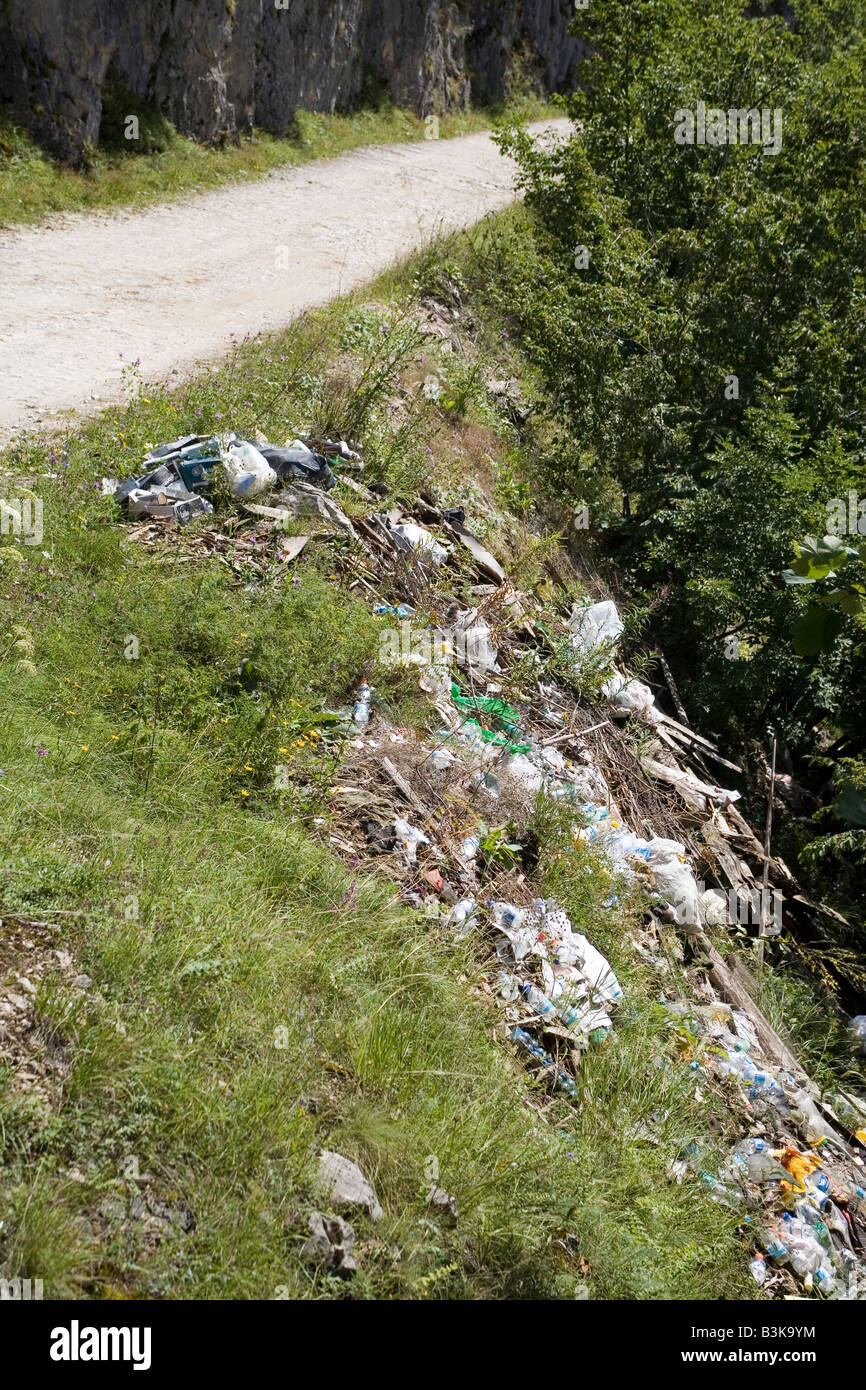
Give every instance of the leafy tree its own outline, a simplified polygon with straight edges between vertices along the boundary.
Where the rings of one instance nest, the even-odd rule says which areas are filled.
[[[674,661],[687,694],[713,727],[762,738],[768,719],[781,731],[804,768],[815,751],[816,728],[837,752],[856,760],[864,753],[866,666],[862,553],[841,539],[821,551],[831,509],[862,483],[866,447],[866,90],[866,2],[797,0],[785,17],[760,4],[746,13],[739,0],[622,0],[582,12],[575,24],[593,51],[571,104],[574,134],[552,148],[512,130],[502,140],[519,162],[531,235],[527,245],[512,247],[508,294],[529,351],[575,444],[559,484],[578,498],[609,496],[614,483],[622,505],[594,517],[639,597],[669,593],[653,610],[654,634]],[[700,132],[723,133],[724,143],[698,143]]]

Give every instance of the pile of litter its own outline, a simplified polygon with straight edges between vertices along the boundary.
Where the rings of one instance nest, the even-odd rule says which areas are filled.
[[[403,902],[424,912],[442,931],[472,941],[502,1003],[502,1033],[539,1079],[579,1103],[582,1059],[612,1036],[623,991],[609,963],[557,902],[532,895],[530,845],[504,840],[504,827],[527,826],[539,796],[557,804],[571,820],[573,844],[597,852],[610,880],[609,912],[635,887],[646,895],[646,924],[630,944],[659,974],[674,1032],[685,1024],[701,1045],[680,1063],[726,1093],[745,1134],[721,1173],[705,1173],[698,1152],[671,1157],[672,1178],[700,1180],[715,1198],[741,1207],[757,1248],[751,1267],[769,1295],[797,1288],[845,1298],[860,1296],[866,1233],[862,1188],[866,1109],[858,1096],[823,1097],[760,1010],[746,982],[722,958],[707,932],[729,925],[727,894],[753,901],[762,880],[786,891],[783,923],[793,941],[815,939],[827,909],[809,902],[784,862],[770,856],[736,806],[742,794],[716,784],[711,765],[742,776],[742,770],[690,726],[667,668],[662,669],[678,720],[665,712],[650,686],[632,677],[617,659],[624,626],[611,599],[577,604],[566,618],[549,597],[516,589],[487,545],[467,527],[464,507],[443,508],[427,495],[383,509],[387,488],[345,476],[362,461],[345,442],[292,440],[283,447],[230,435],[218,439],[189,436],[152,451],[139,477],[105,484],[134,517],[180,523],[206,511],[217,467],[266,540],[278,540],[286,518],[312,514],[340,545],[334,563],[351,591],[366,594],[382,624],[381,663],[415,670],[431,709],[426,736],[389,725],[367,680],[341,717],[348,736],[333,795],[329,842],[358,869],[374,869],[394,880]],[[335,1267],[352,1268],[350,1229],[317,1213],[311,1245],[332,1248]],[[582,701],[580,672],[587,659],[600,674],[606,709]],[[370,510],[350,520],[330,494],[339,482]],[[617,723],[631,718],[648,726],[639,755]],[[760,935],[771,935],[783,924],[766,922],[761,907]],[[550,561],[551,578],[564,593],[570,588]],[[672,958],[683,964],[682,978],[673,981]],[[658,952],[667,932],[677,949]],[[566,667],[548,658],[570,651]],[[673,929],[681,929],[690,965]]]
[[[328,491],[334,487],[337,479],[326,456],[298,438],[278,447],[262,439],[249,440],[232,433],[217,437],[188,435],[156,448],[144,458],[141,473],[121,481],[103,478],[103,492],[125,505],[129,519],[173,520],[179,525],[187,525],[194,517],[212,514],[214,508],[206,495],[213,490],[216,469],[223,469],[233,495],[240,501],[250,501],[276,487],[277,483],[298,481]],[[345,441],[327,442],[323,446],[335,460],[357,461],[361,458]]]
[[[690,1062],[694,1070],[729,1080],[737,1095],[736,1102],[750,1123],[751,1134],[736,1144],[717,1174],[702,1165],[697,1145],[669,1166],[676,1181],[690,1171],[708,1188],[713,1199],[744,1212],[744,1222],[752,1228],[758,1250],[749,1267],[760,1285],[781,1285],[781,1270],[788,1269],[806,1289],[843,1300],[863,1297],[862,1221],[866,1213],[864,1158],[866,1154],[866,1131],[855,1128],[863,1122],[856,1109],[842,1101],[839,1117],[824,1100],[818,1105],[804,1078],[772,1065],[765,1058],[749,1017],[717,1000],[710,1006],[668,1005],[669,1011],[701,1039],[702,1059]],[[853,1144],[841,1136],[845,1126],[852,1127]]]

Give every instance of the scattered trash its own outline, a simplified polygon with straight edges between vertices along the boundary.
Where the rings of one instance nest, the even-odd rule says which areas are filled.
[[[515,1026],[511,1031],[511,1038],[525,1049],[532,1057],[541,1062],[543,1068],[551,1070],[555,1087],[562,1090],[575,1099],[578,1095],[578,1088],[576,1083],[569,1075],[556,1065],[552,1057],[522,1028]]]
[[[714,927],[723,927],[728,925],[728,899],[726,894],[716,889],[708,889],[700,897],[700,910],[702,919],[707,926]]]
[[[219,439],[190,435],[151,451],[138,478],[103,480],[103,491],[124,503],[129,519],[187,521],[210,511],[215,469],[223,470],[244,510],[275,534],[277,557],[287,562],[324,531],[359,542],[337,548],[350,584],[379,617],[406,624],[420,611],[430,615],[425,640],[447,622],[453,640],[444,655],[418,654],[420,684],[436,714],[429,737],[389,727],[383,710],[371,721],[372,689],[364,679],[338,725],[350,751],[333,792],[352,812],[348,826],[327,821],[331,841],[357,865],[367,856],[392,856],[377,867],[399,885],[398,900],[428,915],[434,929],[489,955],[509,1036],[555,1089],[576,1100],[582,1090],[581,1058],[612,1031],[623,991],[609,962],[554,899],[530,898],[526,863],[493,854],[483,798],[497,797],[504,832],[521,843],[538,795],[548,798],[566,819],[564,856],[599,852],[598,874],[617,877],[599,901],[612,913],[625,895],[620,879],[644,891],[650,922],[621,937],[665,980],[664,1006],[676,1027],[684,1075],[725,1091],[735,1112],[767,1136],[742,1138],[716,1173],[703,1166],[696,1145],[669,1160],[672,1180],[695,1179],[711,1201],[763,1210],[750,1269],[765,1298],[784,1280],[831,1297],[852,1297],[853,1242],[866,1240],[864,1188],[837,1140],[828,1106],[788,1054],[783,1066],[748,991],[727,990],[704,930],[728,926],[729,894],[697,883],[698,825],[709,826],[720,847],[711,868],[745,894],[763,862],[759,842],[736,808],[740,793],[710,783],[706,758],[739,772],[709,740],[661,712],[651,688],[612,664],[624,627],[614,602],[575,604],[567,625],[574,656],[600,654],[610,718],[575,700],[573,685],[548,673],[545,632],[532,596],[513,590],[496,558],[466,528],[465,507],[438,509],[432,497],[351,520],[330,495],[338,479],[367,501],[388,490],[345,477],[362,459],[345,441],[292,440],[281,446],[231,435]],[[318,1179],[335,1207],[360,1206],[376,1221],[382,1214],[375,1192],[357,1165],[337,1153],[321,1152]],[[355,1233],[342,1218],[313,1211],[303,1256],[337,1273],[353,1274]],[[657,836],[632,785],[648,777],[662,785],[666,805],[685,804],[683,817],[660,810]],[[467,563],[441,568],[453,553],[422,522],[434,524],[468,552],[485,582],[466,582]],[[680,1005],[669,998],[676,962],[688,963],[691,999]],[[427,1199],[438,1218],[457,1220],[454,1198],[434,1184]],[[648,726],[635,753],[614,714],[636,717]],[[863,1114],[853,1105],[843,1113],[849,1134],[866,1144]],[[280,538],[279,532],[299,516],[316,518],[309,535]],[[866,1052],[866,1014],[850,1020],[852,1042]],[[433,562],[407,565],[394,549]],[[681,925],[685,943],[663,923]]]
[[[456,625],[457,643],[457,661],[460,666],[468,669],[473,679],[482,679],[490,672],[497,669],[498,652],[492,645],[489,625],[478,609],[474,608],[459,615]]]
[[[355,701],[353,713],[353,721],[357,728],[364,729],[369,724],[370,714],[371,688],[365,679],[361,684]]]
[[[397,607],[389,604],[381,604],[376,607],[374,611],[377,616],[392,615],[403,621],[408,619],[414,615],[415,609],[409,605],[401,604]]]
[[[477,916],[478,906],[475,899],[468,898],[460,901],[453,906],[449,915],[449,922],[453,925],[464,928],[460,934],[464,934]]]
[[[252,514],[271,519],[283,524],[300,517],[317,516],[323,521],[354,538],[356,534],[354,526],[345,513],[333,499],[311,484],[300,482],[294,482],[272,497],[272,505],[248,504],[246,509]]]
[[[439,1187],[435,1185],[431,1188],[428,1198],[428,1204],[436,1209],[436,1213],[441,1219],[445,1219],[448,1224],[456,1224],[458,1217],[458,1208],[455,1198]]]
[[[325,457],[313,451],[300,440],[295,440],[289,445],[282,447],[265,444],[259,445],[259,451],[277,478],[284,481],[300,480],[330,491],[335,486],[337,480]]]
[[[172,520],[183,526],[196,517],[213,513],[212,505],[203,494],[213,489],[214,471],[221,467],[237,500],[248,502],[273,488],[279,480],[294,480],[326,490],[333,488],[337,480],[326,459],[299,439],[282,447],[253,441],[231,433],[218,437],[188,435],[155,448],[143,460],[143,473],[120,482],[112,478],[102,478],[102,491],[126,506],[129,520]],[[324,514],[333,520],[339,518],[352,528],[336,504]]]
[[[394,825],[398,844],[402,851],[409,866],[414,865],[417,861],[417,853],[419,846],[431,844],[429,840],[422,832],[410,825],[408,821],[402,818],[396,818]]]
[[[361,822],[361,828],[367,838],[368,845],[374,853],[383,854],[392,852],[397,846],[398,840],[397,832],[393,824],[389,826],[383,825],[372,819],[366,819]]]
[[[451,521],[451,525],[458,535],[461,542],[470,553],[482,572],[491,578],[498,584],[504,583],[506,577],[505,572],[493,555],[470,533],[464,529],[461,522]],[[446,512],[446,519],[451,519]]]
[[[503,699],[461,695],[461,688],[457,682],[453,682],[451,689],[452,699],[459,708],[472,714],[485,714],[488,718],[488,723],[492,723],[512,735],[518,732],[519,713]]]
[[[480,839],[478,835],[473,835],[464,839],[460,847],[459,856],[464,862],[468,864],[475,860],[480,847]]]
[[[650,688],[635,679],[627,679],[616,670],[603,687],[604,692],[616,709],[622,713],[634,714],[647,723],[652,724],[659,722],[660,716],[655,707],[655,700]]]

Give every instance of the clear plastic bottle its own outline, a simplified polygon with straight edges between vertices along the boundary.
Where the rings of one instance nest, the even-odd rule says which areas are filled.
[[[503,901],[488,900],[486,904],[495,925],[501,928],[519,927],[524,919],[525,911]]]
[[[767,1271],[765,1257],[757,1252],[749,1264],[749,1268],[756,1282],[761,1286],[765,1282],[767,1275]]]
[[[787,1231],[779,1222],[775,1222],[765,1229],[763,1237],[767,1256],[779,1263],[783,1263],[787,1260],[789,1252],[787,1240]]]
[[[554,1021],[557,1016],[556,1008],[550,999],[536,986],[525,982],[522,989],[528,1004],[537,1013],[548,1021]]]
[[[363,680],[359,688],[354,707],[353,718],[354,724],[360,729],[366,728],[369,723],[370,713],[371,689],[367,681]]]
[[[453,925],[461,925],[467,922],[469,918],[473,915],[477,907],[476,901],[471,898],[460,900],[451,910],[450,918]]]

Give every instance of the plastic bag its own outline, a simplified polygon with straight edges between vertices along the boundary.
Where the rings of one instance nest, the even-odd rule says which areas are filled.
[[[403,818],[397,818],[394,823],[394,829],[398,838],[398,844],[405,856],[407,864],[412,865],[417,862],[417,850],[420,845],[430,845],[429,839],[420,831]]]
[[[221,452],[221,458],[228,477],[232,493],[237,499],[248,500],[261,494],[274,486],[278,477],[254,444],[247,442],[229,443]]]
[[[603,689],[614,708],[624,713],[633,714],[648,724],[657,724],[661,719],[655,707],[654,696],[648,686],[635,679],[627,679],[617,671],[604,685]]]
[[[624,629],[614,601],[607,601],[581,608],[575,606],[568,624],[571,631],[570,643],[576,653],[590,653],[607,644],[611,646],[615,645]]]
[[[706,924],[711,927],[720,927],[728,925],[728,899],[725,893],[717,889],[708,889],[700,896],[700,906],[703,919]]]
[[[455,629],[456,658],[458,665],[468,670],[474,675],[482,676],[496,668],[498,652],[493,646],[489,626],[477,609],[471,609],[459,615]]]
[[[544,782],[543,774],[525,754],[517,754],[509,759],[507,766],[507,772],[523,787],[528,791],[534,793],[540,790]]]
[[[697,883],[691,869],[678,858],[673,857],[651,864],[657,890],[666,903],[674,909],[677,922],[681,925],[700,925],[700,909]]]
[[[391,529],[391,534],[401,548],[421,552],[429,555],[438,566],[448,558],[449,552],[436,541],[430,532],[415,524],[408,523],[395,526]]]

